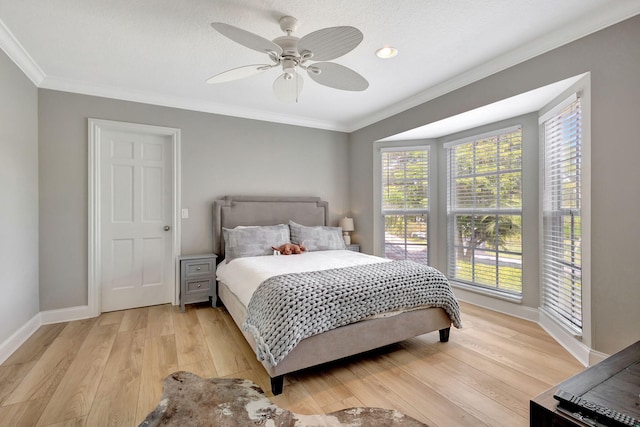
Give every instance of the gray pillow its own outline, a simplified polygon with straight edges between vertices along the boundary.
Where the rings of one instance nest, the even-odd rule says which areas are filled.
[[[239,227],[233,229],[223,228],[223,236],[225,244],[225,259],[227,263],[236,258],[254,256],[273,255],[272,245],[276,247],[286,243],[290,243],[290,234],[289,227],[284,224],[271,226]]]
[[[339,227],[317,226],[304,226],[289,220],[290,233],[291,237],[291,242],[299,245],[303,243],[307,251],[338,250],[346,248],[342,235],[342,229]]]

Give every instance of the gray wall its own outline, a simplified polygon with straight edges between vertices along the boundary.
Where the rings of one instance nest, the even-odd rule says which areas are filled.
[[[189,208],[190,219],[182,220],[182,254],[212,252],[212,230],[211,209],[213,200],[224,195],[283,195],[318,196],[329,202],[332,223],[337,224],[338,219],[348,211],[348,134],[298,127],[122,101],[41,89],[39,95],[40,210],[41,219],[40,240],[40,307],[42,311],[87,304],[87,287],[88,157],[87,118],[94,118],[157,125],[181,129],[182,208]]]
[[[373,252],[373,206],[372,159],[373,141],[586,72],[591,72],[592,213],[592,348],[610,354],[640,339],[640,276],[637,271],[640,236],[638,224],[640,200],[638,196],[640,145],[638,138],[638,120],[640,116],[640,87],[638,80],[640,65],[640,15],[559,48],[362,129],[350,135],[350,169],[351,203],[358,229],[357,238],[366,252]]]
[[[15,64],[0,49],[0,198],[2,205],[0,213],[0,343],[2,343],[39,312],[38,263],[38,204],[37,89]]]

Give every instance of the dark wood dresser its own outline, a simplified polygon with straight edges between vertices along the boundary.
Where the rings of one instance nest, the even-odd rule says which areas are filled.
[[[640,340],[634,344],[548,390],[530,401],[530,427],[536,427],[540,426],[577,427],[604,425],[605,426],[620,425],[604,417],[592,419],[586,411],[582,413],[588,418],[582,421],[575,417],[562,412],[562,408],[558,408],[559,401],[554,398],[559,389],[588,401],[640,420]],[[576,410],[569,410],[573,414]]]

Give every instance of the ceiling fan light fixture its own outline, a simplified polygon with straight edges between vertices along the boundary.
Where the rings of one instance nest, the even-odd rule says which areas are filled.
[[[398,54],[398,50],[396,48],[389,46],[387,46],[376,50],[376,56],[382,59],[389,59],[394,57]]]
[[[280,18],[280,27],[286,35],[270,40],[248,31],[225,23],[215,22],[210,25],[220,34],[241,45],[267,55],[273,64],[250,65],[236,68],[217,74],[206,81],[210,83],[221,83],[245,78],[281,66],[282,74],[273,82],[273,91],[277,98],[284,102],[297,102],[302,89],[304,80],[299,71],[306,71],[309,77],[317,83],[331,88],[349,91],[362,91],[368,88],[369,82],[354,70],[329,61],[342,56],[356,48],[363,40],[363,33],[355,27],[347,26],[329,27],[314,31],[300,38],[292,35],[297,27],[297,20],[289,16]]]

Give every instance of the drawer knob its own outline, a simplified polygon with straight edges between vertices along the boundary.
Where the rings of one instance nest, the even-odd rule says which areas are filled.
[[[196,270],[201,270],[201,267],[197,267]]]
[[[198,284],[197,287],[199,288],[203,285],[200,284]]]

